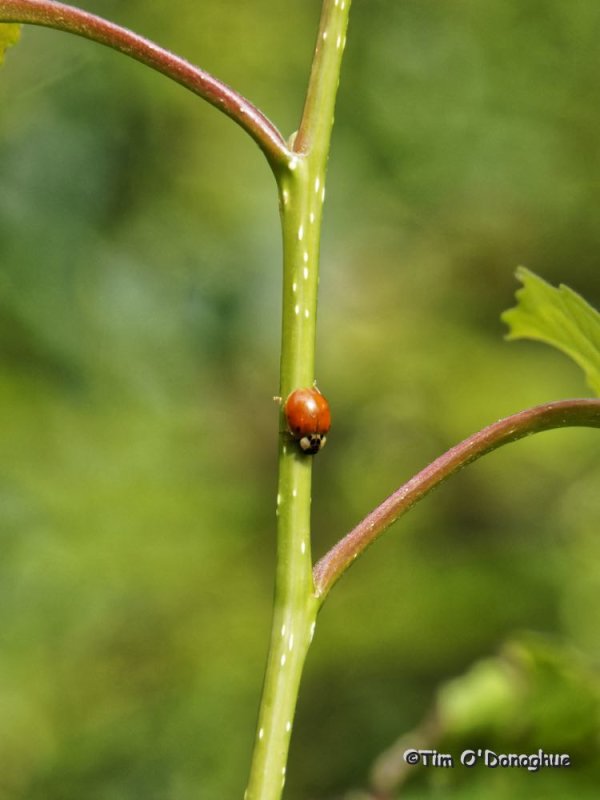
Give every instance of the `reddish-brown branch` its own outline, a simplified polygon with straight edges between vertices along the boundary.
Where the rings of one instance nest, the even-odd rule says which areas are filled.
[[[133,58],[160,72],[195,93],[230,117],[248,133],[260,147],[275,172],[288,164],[289,154],[286,143],[277,129],[262,112],[241,95],[208,73],[150,41],[120,26],[77,8],[49,0],[0,0],[0,22],[25,23],[48,27],[75,34],[112,48]]]
[[[600,427],[600,399],[574,399],[545,404],[523,411],[490,425],[449,450],[425,468],[390,496],[332,548],[314,567],[313,576],[317,596],[323,599],[334,584],[359,555],[393,523],[430,491],[461,468],[503,445],[535,433],[555,428],[574,426]]]

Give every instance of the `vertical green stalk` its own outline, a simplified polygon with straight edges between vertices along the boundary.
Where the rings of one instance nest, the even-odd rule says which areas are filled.
[[[275,172],[279,188],[283,246],[283,287],[280,395],[283,402],[294,389],[312,386],[315,380],[314,368],[320,233],[325,190],[325,178],[335,102],[346,35],[350,0],[325,0],[302,121],[287,166]],[[274,610],[270,647],[246,800],[279,800],[284,786],[289,743],[303,666],[314,631],[318,605],[312,575],[310,524],[312,457],[302,453],[287,432],[282,410],[279,421],[279,474],[277,504],[278,528]]]

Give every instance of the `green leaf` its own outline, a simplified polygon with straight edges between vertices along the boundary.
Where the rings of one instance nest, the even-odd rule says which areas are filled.
[[[5,51],[19,40],[21,31],[21,24],[3,23],[0,26],[0,66],[4,60]]]
[[[600,314],[572,289],[561,284],[557,289],[524,267],[519,267],[515,275],[523,284],[523,288],[516,292],[517,306],[502,313],[502,320],[511,328],[506,338],[510,340],[524,338],[542,341],[555,347],[573,359],[584,371],[588,384],[596,394],[600,396]]]

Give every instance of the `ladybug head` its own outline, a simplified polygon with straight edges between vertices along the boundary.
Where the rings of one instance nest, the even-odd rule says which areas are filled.
[[[326,445],[326,438],[324,435],[317,433],[311,433],[300,438],[299,443],[300,447],[305,454],[310,455],[314,455]]]

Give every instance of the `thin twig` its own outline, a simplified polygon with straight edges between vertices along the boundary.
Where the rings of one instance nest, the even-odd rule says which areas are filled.
[[[590,427],[600,427],[600,399],[575,399],[550,403],[525,410],[497,422],[474,434],[439,457],[390,496],[332,548],[314,567],[313,572],[316,593],[322,602],[330,589],[357,557],[394,522],[430,491],[463,467],[499,447],[534,433],[555,428],[575,426]]]
[[[208,73],[165,49],[123,27],[77,8],[49,0],[0,0],[0,22],[25,23],[53,28],[78,35],[119,51],[152,68],[182,85],[214,106],[231,118],[251,136],[264,153],[272,169],[276,172],[287,166],[290,156],[286,143],[278,130],[266,116],[244,97]]]

